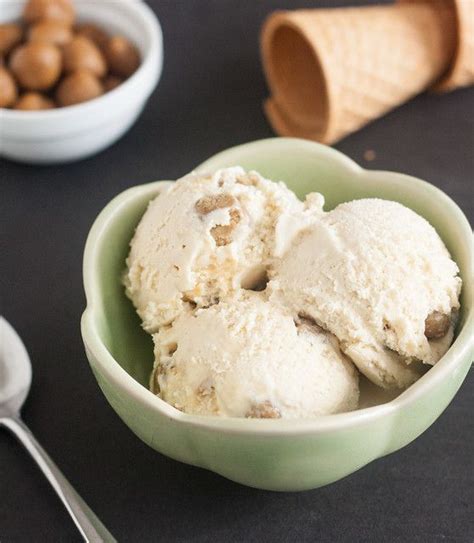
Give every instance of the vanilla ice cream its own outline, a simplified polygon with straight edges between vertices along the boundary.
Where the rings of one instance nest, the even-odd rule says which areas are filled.
[[[334,337],[306,319],[295,320],[287,309],[265,300],[262,292],[245,292],[209,307],[181,312],[170,326],[163,327],[153,337],[155,344],[155,366],[150,388],[164,400],[182,411],[193,414],[261,418],[304,418],[356,409],[358,401],[358,375],[352,363],[342,354]]]
[[[321,211],[323,200],[319,196],[307,207],[282,183],[276,183],[265,179],[255,172],[246,173],[241,167],[221,169],[212,175],[188,175],[165,189],[150,204],[136,230],[127,261],[127,272],[124,280],[127,294],[133,302],[146,330],[151,333],[158,331],[160,326],[170,323],[185,309],[194,306],[205,307],[241,288],[257,288],[265,282],[267,265],[274,256],[283,253],[294,233],[311,213]]]
[[[270,273],[271,279],[269,286],[272,300],[285,304],[293,313],[310,317],[340,340],[342,349],[366,376],[375,383],[386,388],[404,388],[419,378],[421,362],[432,365],[449,349],[453,336],[453,327],[461,284],[457,267],[437,233],[426,220],[404,206],[394,202],[376,199],[363,199],[343,204],[314,220],[310,226],[302,229],[283,258],[275,260]]]
[[[401,389],[410,385],[443,356],[452,342],[461,286],[458,269],[436,231],[419,215],[396,202],[368,198],[342,204],[332,211],[323,212],[324,197],[311,193],[303,203],[282,183],[276,183],[235,166],[209,174],[191,174],[163,188],[159,195],[150,203],[133,236],[124,281],[126,289],[155,345],[155,364],[151,379],[151,389],[167,402],[186,413],[255,418],[306,418],[356,409],[359,393],[357,368],[379,387]]]

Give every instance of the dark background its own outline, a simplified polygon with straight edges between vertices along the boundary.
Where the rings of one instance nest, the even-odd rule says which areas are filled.
[[[162,22],[165,42],[165,64],[162,79],[143,116],[121,141],[98,156],[72,165],[38,168],[0,161],[0,215],[6,242],[1,254],[2,312],[22,336],[33,360],[34,382],[23,414],[26,422],[91,507],[120,541],[142,542],[157,541],[351,541],[474,542],[474,459],[473,370],[449,408],[427,432],[401,451],[377,461],[344,480],[318,490],[283,494],[260,491],[240,486],[209,472],[177,463],[154,452],[138,440],[115,415],[100,392],[86,361],[78,324],[85,304],[81,274],[82,252],[88,230],[99,211],[115,195],[129,186],[159,179],[177,178],[216,152],[233,145],[273,135],[260,109],[266,90],[258,55],[258,31],[264,17],[274,9],[368,3],[354,1],[154,0],[150,3]],[[444,96],[422,95],[335,146],[366,167],[401,171],[424,178],[447,192],[474,222],[473,180],[474,166],[474,89],[467,89]],[[81,540],[57,498],[25,452],[6,432],[0,430],[0,542]],[[367,148],[375,151],[376,159],[368,164],[363,157]]]

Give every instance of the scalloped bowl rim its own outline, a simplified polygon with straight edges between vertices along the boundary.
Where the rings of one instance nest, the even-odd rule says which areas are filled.
[[[474,328],[474,307],[470,309],[462,330],[446,354],[429,372],[394,399],[386,403],[345,413],[318,416],[312,419],[274,420],[243,419],[230,417],[224,418],[186,414],[176,409],[149,391],[124,370],[104,345],[94,323],[95,309],[100,303],[100,290],[95,279],[100,247],[108,225],[130,201],[149,192],[152,196],[166,181],[157,181],[127,189],[110,201],[97,217],[90,231],[85,247],[83,273],[87,305],[82,317],[81,326],[84,343],[108,378],[125,393],[181,424],[213,429],[227,433],[273,435],[313,435],[330,431],[336,431],[350,427],[355,428],[408,407],[449,375],[463,358],[474,351],[474,336],[468,332]],[[233,147],[215,155],[197,167],[195,171],[205,171],[209,162],[229,156],[251,146],[255,149],[271,145],[287,149],[292,146],[301,150],[326,154],[327,159],[337,162],[356,176],[365,176],[396,175],[402,184],[406,182],[415,183],[444,202],[458,222],[470,244],[469,252],[472,260],[472,233],[469,223],[460,209],[446,194],[432,185],[415,177],[388,171],[365,170],[351,159],[339,151],[323,145],[295,138],[270,138]]]

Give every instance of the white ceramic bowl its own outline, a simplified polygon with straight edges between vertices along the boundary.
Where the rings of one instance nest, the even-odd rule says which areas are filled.
[[[101,151],[119,139],[134,123],[157,84],[161,74],[163,57],[162,34],[158,20],[150,8],[140,0],[74,0],[78,19],[98,23],[107,31],[124,35],[137,46],[141,54],[142,62],[138,70],[120,86],[98,98],[77,105],[46,111],[21,111],[0,109],[0,156],[21,162],[41,164],[68,162],[86,157]],[[1,0],[0,23],[19,19],[26,0]]]

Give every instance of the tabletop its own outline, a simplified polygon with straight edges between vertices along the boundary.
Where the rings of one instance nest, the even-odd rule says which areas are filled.
[[[122,140],[98,156],[66,166],[36,167],[0,162],[0,218],[5,239],[1,260],[1,311],[21,335],[32,358],[34,377],[31,393],[23,411],[24,419],[75,487],[120,542],[172,541],[211,542],[361,541],[474,542],[474,370],[470,373],[454,400],[436,423],[412,444],[325,488],[299,493],[273,493],[243,487],[208,471],[181,464],[156,453],[134,436],[112,411],[100,391],[86,361],[78,324],[85,305],[81,273],[82,253],[87,233],[96,215],[113,196],[130,186],[155,180],[177,178],[219,150],[248,141],[273,136],[260,107],[267,92],[258,54],[258,32],[264,17],[274,9],[363,4],[368,1],[212,0],[149,0],[164,29],[165,61],[162,79],[139,121]],[[367,168],[402,171],[426,179],[450,195],[474,223],[473,175],[474,171],[474,89],[463,89],[444,96],[423,94],[334,146]],[[29,458],[9,434],[0,430],[0,542],[80,542],[75,528],[50,487]]]

